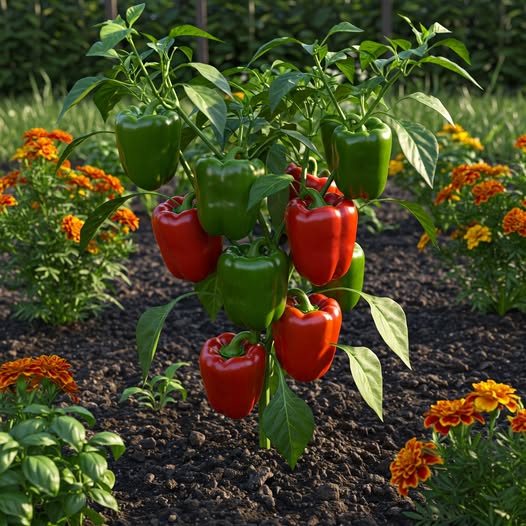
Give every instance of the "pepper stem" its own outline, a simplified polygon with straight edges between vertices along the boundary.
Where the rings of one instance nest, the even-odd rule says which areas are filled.
[[[307,196],[311,197],[313,202],[314,208],[320,208],[318,207],[328,206],[323,197],[316,189],[305,187],[301,194],[301,197],[304,198]]]
[[[173,208],[172,211],[175,213],[180,213],[186,210],[188,210],[192,208],[193,202],[195,198],[195,193],[194,191],[190,191],[184,198],[182,202],[179,206]]]
[[[301,289],[297,288],[289,289],[288,295],[295,298],[298,307],[303,313],[312,312],[318,310],[318,308],[312,305],[306,292]]]
[[[247,257],[257,257],[261,255],[261,246],[267,243],[265,238],[259,238],[250,244],[250,245],[247,252]]]
[[[234,357],[241,356],[245,354],[244,345],[243,347],[242,342],[246,340],[250,343],[254,344],[257,343],[258,339],[257,335],[251,331],[242,331],[234,336],[234,337],[228,344],[224,346],[220,349],[219,353],[223,358],[228,359]]]
[[[323,197],[332,183],[335,177],[335,171],[332,171],[328,177],[328,179],[320,192],[320,193]]]
[[[267,338],[265,342],[266,356],[266,365],[263,389],[258,403],[259,425],[259,447],[263,449],[270,449],[271,445],[270,439],[265,435],[263,428],[263,416],[267,406],[270,402],[271,396],[270,378],[273,370],[273,359],[272,352],[273,340],[271,328],[268,328]]]

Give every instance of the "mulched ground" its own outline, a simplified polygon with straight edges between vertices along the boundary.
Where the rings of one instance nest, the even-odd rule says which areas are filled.
[[[367,306],[362,300],[352,313],[346,313],[340,343],[373,348],[381,360],[384,378],[384,422],[380,421],[361,399],[354,385],[346,356],[339,352],[329,373],[312,384],[289,384],[311,406],[316,424],[314,437],[293,472],[275,450],[258,449],[257,412],[240,421],[232,421],[213,412],[206,401],[198,368],[198,355],[203,341],[226,330],[234,330],[223,314],[212,324],[195,298],[181,301],[168,318],[154,362],[156,374],[178,360],[192,363],[177,374],[188,391],[188,399],[167,407],[160,415],[145,411],[132,402],[117,404],[123,389],[139,383],[140,371],[136,357],[134,334],[137,319],[148,306],[164,305],[190,288],[187,283],[176,280],[165,270],[145,214],[136,238],[138,249],[129,262],[132,287],[119,287],[118,298],[125,310],[109,307],[100,318],[64,327],[50,327],[37,323],[23,323],[9,318],[11,295],[0,288],[0,355],[3,361],[42,354],[60,354],[72,363],[81,391],[81,403],[95,414],[98,430],[111,430],[122,435],[128,450],[117,462],[110,462],[117,479],[114,493],[120,504],[120,514],[105,513],[108,526],[169,525],[314,525],[392,526],[412,524],[403,514],[412,508],[412,500],[399,497],[389,482],[389,462],[410,437],[428,438],[423,429],[422,413],[438,399],[459,397],[471,389],[471,383],[490,378],[513,385],[520,395],[526,395],[526,327],[524,314],[512,311],[504,317],[472,313],[469,306],[455,304],[456,287],[435,269],[432,252],[419,254],[416,247],[421,231],[415,220],[389,203],[377,212],[386,226],[396,226],[376,236],[360,225],[358,239],[367,256],[364,292],[391,297],[403,306],[408,319],[412,371],[387,349],[377,334]],[[415,491],[411,498],[421,498]]]

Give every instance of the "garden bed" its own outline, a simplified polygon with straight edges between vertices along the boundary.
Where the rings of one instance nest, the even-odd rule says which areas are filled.
[[[472,383],[489,378],[514,386],[522,397],[526,392],[525,315],[514,311],[503,317],[473,313],[467,305],[455,305],[456,287],[435,270],[431,248],[419,255],[416,245],[422,231],[414,218],[388,203],[377,212],[387,229],[376,236],[360,225],[358,239],[366,254],[365,292],[395,299],[405,310],[409,327],[411,371],[386,348],[376,331],[366,303],[361,301],[354,311],[345,315],[340,343],[372,348],[381,360],[384,378],[384,423],[365,405],[354,385],[345,353],[338,352],[331,370],[322,379],[310,384],[289,383],[313,410],[316,425],[314,436],[293,472],[276,450],[258,450],[257,410],[244,420],[234,421],[212,412],[207,402],[198,370],[198,356],[203,341],[226,330],[236,330],[222,313],[213,324],[195,297],[181,301],[168,317],[153,364],[156,374],[177,360],[191,362],[176,374],[188,391],[188,399],[169,406],[159,415],[143,409],[134,402],[117,403],[123,390],[141,381],[134,336],[137,319],[147,307],[163,305],[190,289],[187,283],[174,279],[164,267],[146,215],[141,213],[141,226],[135,237],[139,250],[129,259],[131,287],[119,287],[115,295],[125,308],[109,307],[100,318],[59,328],[13,320],[8,317],[13,294],[0,290],[0,351],[3,361],[43,354],[58,354],[71,362],[80,390],[81,403],[95,414],[98,428],[119,433],[127,444],[127,452],[110,466],[116,475],[115,495],[121,507],[120,514],[104,512],[108,525],[131,526],[166,524],[247,525],[411,525],[402,513],[412,507],[411,500],[401,498],[389,483],[389,465],[397,452],[411,436],[429,437],[423,428],[422,413],[438,399],[455,398],[470,390]]]

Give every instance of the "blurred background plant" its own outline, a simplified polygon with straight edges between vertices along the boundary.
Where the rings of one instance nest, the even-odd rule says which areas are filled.
[[[107,447],[116,461],[125,451],[124,443],[117,434],[106,431],[91,434],[89,439],[81,419],[94,426],[95,420],[91,412],[81,406],[68,404],[69,400],[78,403],[78,388],[71,371],[71,365],[64,359],[56,355],[42,355],[35,358],[24,358],[0,364],[0,523],[27,526],[42,524],[85,524],[84,518],[89,518],[93,524],[104,524],[104,518],[97,510],[108,508],[118,512],[118,504],[112,493],[116,475],[108,468]]]
[[[394,183],[414,195],[417,201],[429,211],[435,222],[439,235],[440,249],[437,253],[438,259],[453,279],[460,285],[459,301],[467,300],[475,310],[482,312],[495,312],[502,316],[510,309],[526,310],[526,188],[525,153],[526,136],[522,136],[512,142],[514,153],[509,165],[486,163],[481,157],[484,147],[478,138],[472,136],[459,125],[454,126],[446,125],[436,134],[441,146],[434,188],[423,185],[401,155],[391,161],[391,171]],[[429,241],[428,236],[423,234],[417,246],[423,251]]]
[[[499,526],[521,526],[526,520],[526,411],[514,387],[490,379],[473,384],[473,390],[460,399],[452,400],[440,400],[424,414],[424,427],[432,430],[431,441],[422,441],[414,437],[407,441],[391,464],[391,483],[396,486],[400,495],[407,497],[410,489],[418,489],[425,499],[424,503],[414,500],[415,511],[403,513],[414,520],[415,525],[428,526],[434,524],[454,524],[466,526],[485,524]],[[507,414],[503,422],[504,410]]]
[[[80,231],[87,215],[99,205],[122,194],[125,190],[119,179],[91,165],[78,165],[73,168],[67,160],[57,171],[58,145],[72,142],[72,136],[61,130],[48,131],[42,128],[32,128],[23,134],[23,143],[10,158],[15,164],[11,170],[0,178],[0,252],[2,259],[0,270],[1,281],[7,288],[16,290],[15,317],[29,320],[38,319],[51,324],[63,324],[72,322],[98,312],[108,303],[119,304],[113,291],[115,279],[128,284],[127,269],[123,263],[135,249],[130,234],[138,228],[139,220],[131,209],[121,208],[114,213],[83,252],[79,254]]]

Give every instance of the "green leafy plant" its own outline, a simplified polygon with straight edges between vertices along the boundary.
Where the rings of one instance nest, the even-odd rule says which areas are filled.
[[[163,375],[157,375],[150,379],[144,382],[142,387],[139,386],[126,388],[120,397],[119,404],[132,397],[136,397],[137,402],[140,406],[147,407],[155,411],[161,411],[170,403],[175,403],[176,401],[172,394],[176,392],[180,393],[184,401],[187,397],[187,393],[180,380],[173,378],[177,370],[182,366],[189,365],[187,362],[178,362],[169,366],[165,371]]]
[[[126,450],[123,441],[117,434],[105,431],[89,435],[80,418],[93,427],[96,422],[92,414],[82,406],[70,405],[58,398],[66,393],[74,402],[78,402],[78,388],[70,371],[70,364],[60,357],[43,355],[36,358],[26,358],[4,363],[0,367],[0,524],[34,526],[47,524],[82,525],[87,518],[94,524],[104,524],[105,519],[93,506],[98,505],[118,512],[118,504],[112,493],[115,480],[114,473],[108,468],[107,455],[108,448],[116,461]]]
[[[414,184],[415,175],[402,159],[395,159],[391,164],[391,170],[400,172],[395,175],[395,181],[418,195],[419,202],[429,210],[439,231],[440,250],[437,254],[440,262],[448,269],[448,273],[460,286],[459,300],[468,300],[474,309],[483,312],[495,312],[501,315],[512,309],[524,310],[526,306],[526,245],[524,241],[526,234],[526,171],[522,159],[510,165],[491,165],[473,156],[483,148],[479,141],[469,136],[468,132],[458,127],[446,128],[440,134],[443,144],[440,159],[440,183],[434,191],[421,193]],[[430,239],[424,234],[419,243],[419,247],[422,251]],[[521,144],[525,143],[523,136],[517,139],[516,144],[522,155]]]
[[[41,128],[33,128],[24,133],[23,144],[12,157],[16,167],[0,179],[0,253],[5,254],[5,263],[0,266],[0,276],[4,286],[18,291],[14,315],[25,320],[39,319],[52,324],[63,324],[81,319],[93,312],[97,313],[109,302],[119,305],[112,291],[113,282],[118,279],[128,284],[127,269],[122,263],[134,250],[130,232],[137,229],[139,220],[130,209],[124,208],[115,211],[85,249],[79,250],[80,232],[86,217],[102,203],[123,193],[124,188],[118,179],[91,165],[71,167],[69,161],[57,165],[59,156],[58,143],[71,143],[74,138],[61,130],[47,131]]]
[[[440,38],[449,31],[437,23],[427,28],[409,23],[417,44],[404,39],[387,39],[387,44],[365,40],[334,51],[329,48],[332,36],[353,39],[363,31],[347,21],[333,26],[322,39],[306,43],[289,36],[277,38],[259,47],[248,66],[234,67],[222,72],[207,64],[196,63],[183,39],[190,37],[216,38],[193,26],[175,26],[160,40],[135,28],[146,4],[130,7],[124,16],[102,23],[99,39],[87,54],[111,59],[113,67],[106,75],[79,79],[65,98],[61,116],[90,94],[104,119],[119,100],[128,95],[139,103],[139,107],[116,115],[116,141],[125,130],[147,145],[151,174],[141,169],[143,159],[132,161],[134,149],[121,142],[121,162],[139,189],[154,190],[173,178],[175,154],[166,158],[162,143],[178,150],[178,160],[194,190],[185,196],[174,196],[154,211],[154,232],[167,267],[174,276],[194,283],[194,290],[142,313],[135,330],[142,378],[146,382],[164,324],[172,309],[185,298],[196,294],[213,322],[222,307],[232,324],[243,329],[240,333],[224,333],[205,342],[200,353],[200,369],[207,398],[214,409],[233,418],[244,418],[258,403],[260,447],[275,446],[293,469],[314,433],[312,409],[289,387],[289,381],[314,381],[324,376],[331,366],[337,347],[347,354],[355,384],[367,404],[382,419],[382,374],[380,361],[372,349],[338,343],[342,320],[342,305],[323,294],[351,268],[359,215],[387,199],[410,210],[433,240],[436,230],[428,214],[416,203],[381,197],[387,179],[393,132],[411,165],[430,186],[438,157],[438,143],[433,133],[419,124],[404,120],[385,100],[398,82],[427,64],[441,66],[477,84],[460,65],[435,53],[444,47],[468,63],[466,46],[452,38]],[[407,326],[404,310],[393,300],[338,286],[359,296],[370,307],[372,318],[385,344],[410,368]],[[81,248],[87,247],[91,238],[113,209],[140,192],[101,205],[88,219],[81,232]],[[285,45],[297,45],[305,57],[300,65],[278,59],[267,65],[261,61]],[[418,92],[404,97],[435,111],[452,124],[448,111],[437,98]],[[65,159],[87,136],[79,138],[62,153]],[[122,121],[133,125],[123,131]],[[303,341],[302,352],[293,346]]]
[[[432,429],[432,438],[428,443],[412,438],[405,444],[391,464],[391,483],[396,486],[401,495],[406,496],[411,488],[418,488],[425,498],[425,503],[415,502],[415,511],[405,513],[421,526],[448,524],[462,526],[489,524],[497,526],[519,526],[526,521],[526,411],[513,387],[490,380],[473,384],[473,390],[462,398],[455,400],[440,400],[425,413],[424,426]],[[500,422],[504,409],[512,414]],[[484,413],[488,413],[487,422]]]

